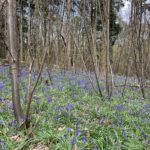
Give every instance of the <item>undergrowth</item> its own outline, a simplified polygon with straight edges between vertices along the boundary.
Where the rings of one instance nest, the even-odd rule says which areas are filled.
[[[150,149],[150,93],[147,89],[147,99],[142,99],[139,88],[126,88],[123,98],[122,95],[122,88],[117,86],[114,90],[114,93],[109,100],[105,95],[105,91],[104,82],[100,80],[100,86],[105,98],[103,99],[96,94],[90,81],[85,73],[77,73],[75,74],[69,71],[64,74],[62,71],[56,71],[51,73],[52,80],[52,84],[49,80],[47,73],[44,72],[34,94],[32,101],[30,115],[31,113],[31,126],[26,132],[23,130],[19,130],[15,120],[14,121],[11,97],[11,88],[9,76],[6,68],[0,68],[0,149],[13,150],[19,150],[38,149],[63,150],[76,150],[74,149],[83,150],[146,150]],[[26,70],[22,70],[20,76],[20,92],[23,111],[25,110],[25,101],[27,86],[27,76],[28,72]],[[115,76],[115,83],[119,84],[124,82],[124,77]],[[136,81],[131,77],[128,82],[132,84]],[[93,83],[95,83],[93,75],[91,73],[91,78],[93,79]],[[36,78],[36,75],[33,75],[33,82]]]

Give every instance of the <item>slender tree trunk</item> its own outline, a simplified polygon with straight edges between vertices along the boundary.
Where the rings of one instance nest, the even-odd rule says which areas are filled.
[[[19,49],[20,55],[20,61],[23,61],[23,11],[22,0],[20,2],[20,21],[19,25],[20,27],[19,28],[20,32],[19,30],[20,34],[20,51]]]
[[[131,19],[130,19],[132,35],[133,52],[134,58],[134,62],[136,75],[140,86],[140,88],[143,98],[145,98],[145,93],[143,81],[144,77],[143,62],[143,49],[142,45],[143,43],[141,42],[142,38],[141,34],[142,22],[142,3],[144,2],[140,1],[132,1],[131,6],[132,7],[131,12]]]
[[[67,0],[67,5],[66,3],[67,7],[67,20],[66,31],[67,35],[66,33],[67,39],[67,68],[70,69],[71,67],[71,32],[70,34],[71,30],[71,10],[72,0]]]
[[[104,9],[105,11],[106,23],[104,28],[106,29],[105,33],[103,33],[107,35],[105,35],[106,51],[106,59],[105,63],[106,77],[106,90],[109,98],[112,94],[113,86],[111,66],[110,63],[110,0],[107,0],[106,3],[106,9]]]
[[[18,56],[17,41],[17,37],[16,20],[16,0],[8,0],[8,38],[9,42],[10,60],[10,70],[11,74],[12,90],[12,96],[13,106],[15,118],[19,124],[21,123],[22,119],[22,113],[20,100],[19,89],[19,78],[18,74],[19,70],[18,66],[19,66]]]
[[[95,69],[97,76],[99,76],[99,70],[98,59],[97,54],[96,39],[96,33],[97,19],[97,3],[98,5],[97,0],[93,1],[94,0],[90,1],[92,2],[91,5],[91,21],[92,31],[91,29],[92,33],[91,32],[92,41],[91,39],[92,45],[91,43],[93,51],[92,55],[93,55],[94,66],[92,66],[96,68]]]

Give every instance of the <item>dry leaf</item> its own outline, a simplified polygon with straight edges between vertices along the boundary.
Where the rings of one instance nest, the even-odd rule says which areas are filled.
[[[40,142],[32,145],[30,145],[29,150],[48,150],[48,148],[45,144],[44,142]]]
[[[20,142],[22,139],[17,135],[10,137],[10,139],[16,142]]]
[[[109,119],[105,118],[107,119],[103,118],[100,120],[99,119],[99,124],[103,124],[108,125],[112,124],[112,120],[110,119]]]
[[[73,147],[73,149],[71,150],[78,150],[77,145],[78,144],[74,144]]]
[[[60,128],[59,126],[58,131],[61,131],[65,129],[65,126],[61,127]]]

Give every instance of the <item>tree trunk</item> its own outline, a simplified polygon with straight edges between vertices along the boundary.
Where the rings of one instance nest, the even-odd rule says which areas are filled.
[[[71,6],[72,0],[67,0],[67,5],[66,3],[67,7],[67,21],[66,30],[67,44],[67,68],[70,69],[71,67]]]
[[[19,87],[19,78],[18,74],[19,70],[18,52],[17,45],[17,37],[16,20],[16,0],[8,0],[8,38],[9,42],[10,60],[10,70],[11,74],[12,90],[12,97],[14,113],[16,121],[20,124],[22,120],[22,113],[20,100]]]
[[[109,98],[112,94],[113,87],[112,78],[112,72],[110,62],[110,0],[108,0],[106,3],[106,9],[104,9],[105,11],[105,17],[107,18],[106,21],[105,27],[106,31],[105,30],[106,34],[105,38],[106,40],[106,60],[105,64],[106,70],[105,68],[106,72],[106,90]]]

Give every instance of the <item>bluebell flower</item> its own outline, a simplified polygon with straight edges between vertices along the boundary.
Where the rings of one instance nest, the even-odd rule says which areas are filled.
[[[71,130],[71,128],[69,127],[66,128],[67,131],[65,135],[63,136],[66,138],[67,138],[68,134]]]
[[[59,107],[55,106],[54,105],[54,110],[57,111],[61,110],[60,109]]]
[[[141,134],[141,136],[145,137],[146,135],[144,131],[142,131]]]
[[[69,110],[74,108],[74,105],[69,103],[68,105],[67,103],[66,109]]]
[[[113,93],[109,94],[108,99],[111,99],[112,95],[112,94]]]
[[[62,89],[62,85],[60,83],[57,87],[60,92]]]
[[[37,105],[40,104],[40,100],[38,99],[36,99],[36,103]]]
[[[70,141],[73,146],[75,143],[76,137],[71,138],[71,141]]]
[[[123,123],[122,124],[122,120],[120,114],[118,114],[117,117],[118,121],[120,125],[121,127]]]
[[[64,134],[64,137],[67,138],[68,134],[68,132]]]
[[[81,133],[82,132],[78,129],[76,129],[76,136],[80,135]]]
[[[66,128],[68,132],[69,131],[72,129],[69,127]]]
[[[149,109],[150,108],[150,104],[147,104],[143,106],[145,109]]]
[[[93,150],[98,150],[97,146],[94,146]]]
[[[105,88],[104,87],[104,86],[102,86],[100,87],[103,92]]]
[[[15,120],[13,120],[9,122],[8,125],[8,126],[13,127],[11,126],[16,126],[17,125],[17,121]]]
[[[84,80],[78,80],[78,85],[82,85],[83,81]]]
[[[47,102],[50,103],[51,102],[51,98],[47,98]]]
[[[3,142],[0,138],[0,146],[1,150],[6,150],[6,146],[4,142],[4,140]]]
[[[4,86],[4,84],[2,83],[0,83],[0,90],[2,90]]]
[[[122,104],[120,105],[118,105],[114,106],[114,109],[119,110],[123,110],[124,109],[124,105]]]
[[[85,136],[81,138],[82,142],[86,142],[87,140],[87,138]]]
[[[0,97],[0,102],[1,104],[2,100]]]
[[[1,112],[6,111],[5,105],[4,107],[3,105],[1,109],[3,111]]]

